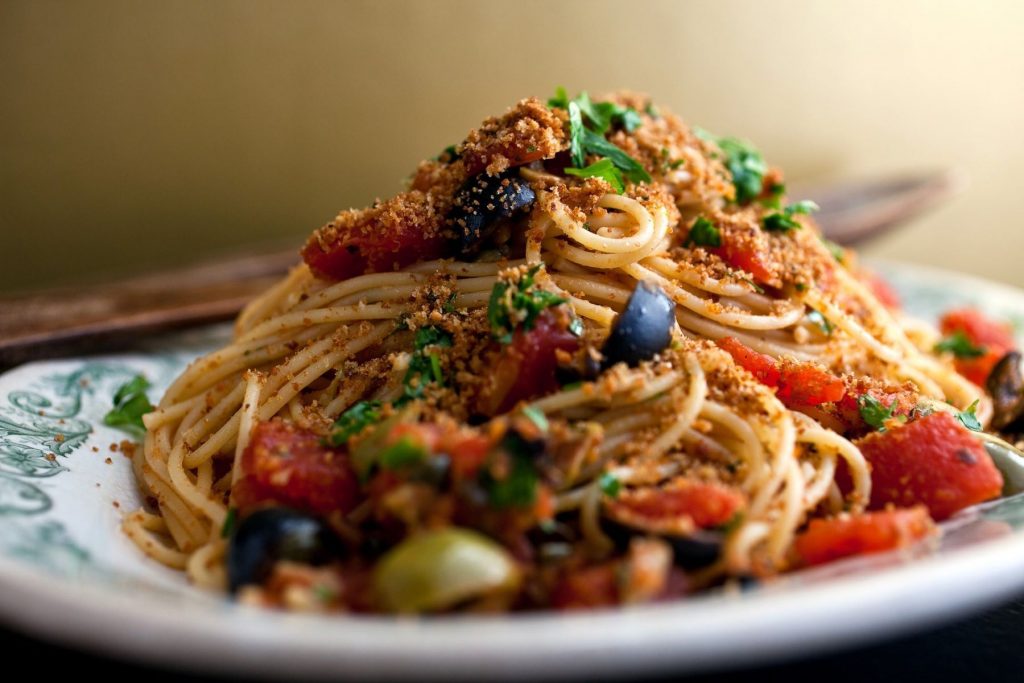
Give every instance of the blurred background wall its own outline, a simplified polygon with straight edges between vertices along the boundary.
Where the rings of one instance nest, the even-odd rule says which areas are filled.
[[[749,137],[793,179],[837,178],[954,165],[968,172],[973,183],[957,199],[899,233],[872,245],[871,254],[950,267],[1024,286],[1024,231],[1019,226],[1024,188],[1024,3],[1019,1],[705,0],[682,2],[573,1],[430,2],[160,2],[3,0],[0,4],[0,291],[112,277],[246,246],[290,239],[297,244],[338,210],[394,193],[418,161],[461,139],[470,127],[525,95],[548,96],[558,84],[592,93],[622,87],[648,92],[688,120],[715,131]]]

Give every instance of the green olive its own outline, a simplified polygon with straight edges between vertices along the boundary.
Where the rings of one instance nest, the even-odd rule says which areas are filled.
[[[377,564],[373,577],[374,589],[381,606],[393,612],[413,613],[443,610],[465,602],[496,596],[512,596],[519,587],[520,575],[518,567],[503,547],[485,536],[470,530],[450,527],[421,533],[405,540],[386,554]]]

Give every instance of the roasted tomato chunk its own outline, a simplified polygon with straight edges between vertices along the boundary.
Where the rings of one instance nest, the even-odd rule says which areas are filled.
[[[898,295],[892,287],[879,275],[871,271],[862,270],[857,273],[857,279],[861,281],[874,295],[882,304],[888,308],[896,310],[901,308],[901,302]]]
[[[534,327],[529,330],[520,329],[515,332],[511,343],[503,346],[494,356],[493,364],[494,374],[483,398],[481,409],[486,415],[496,415],[510,410],[520,401],[547,394],[557,389],[559,385],[556,376],[558,351],[573,353],[579,348],[579,339],[567,330],[567,322],[557,311],[547,310],[539,316]]]
[[[622,491],[618,497],[604,499],[607,515],[621,524],[654,533],[685,535],[697,529],[704,529],[723,525],[731,521],[745,506],[745,498],[739,491],[722,484],[696,481],[683,477],[678,477],[665,484]]]
[[[889,504],[904,507],[925,504],[934,520],[944,520],[963,508],[1000,496],[1004,480],[981,442],[948,413],[934,413],[925,417],[882,433],[873,433],[856,442],[871,467],[872,491],[870,505],[871,509],[880,509]]]
[[[723,246],[710,250],[731,266],[751,274],[757,281],[768,284],[774,283],[777,279],[769,264],[768,259],[763,253],[745,245],[726,242]]]
[[[319,436],[279,419],[275,419],[255,425],[241,462],[241,477],[234,489],[234,502],[242,511],[270,502],[325,515],[334,511],[348,512],[356,505],[358,494],[357,478],[344,452],[333,450],[323,445]]]
[[[907,546],[935,532],[935,526],[924,507],[920,506],[908,509],[895,509],[851,515],[845,515],[831,519],[813,519],[806,530],[797,536],[794,543],[795,552],[802,565],[818,565],[846,557],[887,551]]]
[[[726,337],[718,341],[718,345],[732,356],[736,363],[750,372],[759,382],[775,389],[778,397],[790,408],[796,408],[819,405],[838,401],[843,398],[846,392],[842,379],[831,374],[816,364],[786,361],[780,362],[771,357],[752,350],[733,337]]]
[[[314,233],[302,250],[302,257],[316,275],[329,280],[342,280],[367,273],[389,271],[446,255],[450,250],[451,236],[446,233],[435,202],[428,193],[411,191],[365,210],[344,212],[331,223]]]
[[[958,372],[972,382],[980,386],[984,385],[994,366],[1005,353],[1016,346],[1012,329],[1009,325],[991,320],[976,310],[970,309],[956,309],[946,313],[940,320],[940,329],[946,336],[960,332],[976,347],[980,350],[981,354],[971,357],[956,357],[955,366]]]

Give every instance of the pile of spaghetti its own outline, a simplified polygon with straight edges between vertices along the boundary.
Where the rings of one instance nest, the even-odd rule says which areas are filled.
[[[1002,479],[979,440],[992,406],[979,384],[1012,341],[1006,329],[961,311],[944,322],[946,336],[902,315],[891,292],[857,265],[854,254],[824,240],[812,220],[813,203],[788,200],[782,176],[748,143],[695,130],[642,96],[626,93],[595,100],[560,92],[548,102],[525,99],[417,169],[404,192],[365,209],[344,211],[310,237],[297,268],[239,315],[231,344],[191,364],[145,418],[146,434],[133,466],[151,505],[126,517],[125,531],[149,557],[186,572],[196,584],[233,591],[244,601],[307,610],[418,612],[590,607],[671,599],[711,587],[754,581],[835,558],[908,546],[935,533],[934,521],[1000,494]]]

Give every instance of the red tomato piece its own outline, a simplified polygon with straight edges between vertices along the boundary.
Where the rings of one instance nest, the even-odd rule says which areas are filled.
[[[871,271],[862,270],[857,273],[857,277],[874,295],[885,307],[892,309],[901,309],[901,303],[899,296],[895,291],[881,276]]]
[[[718,346],[729,353],[733,357],[734,361],[753,375],[758,381],[770,387],[777,387],[781,376],[778,362],[770,356],[752,350],[734,337],[725,337],[717,341]]]
[[[956,309],[946,313],[940,320],[940,330],[946,335],[961,332],[975,345],[984,351],[983,355],[972,358],[956,358],[954,362],[956,371],[972,382],[980,386],[984,385],[993,367],[1006,352],[1016,347],[1012,327],[1004,323],[991,320],[974,309]]]
[[[579,348],[579,339],[562,326],[557,315],[550,309],[539,315],[532,330],[516,330],[511,343],[502,347],[495,362],[495,376],[480,409],[486,414],[495,415],[509,411],[520,401],[550,393],[559,387],[556,377],[557,363],[557,351],[574,352]]]
[[[975,345],[1009,350],[1016,346],[1011,325],[989,319],[977,310],[971,309],[957,309],[949,311],[943,315],[940,321],[940,328],[943,334],[951,334],[960,330]]]
[[[357,478],[345,453],[333,450],[323,445],[319,436],[279,419],[255,425],[241,461],[241,477],[234,490],[234,502],[244,510],[268,501],[325,515],[334,511],[348,512],[356,505],[359,492]]]
[[[413,191],[361,211],[345,212],[332,223],[314,233],[302,250],[302,257],[316,275],[329,280],[342,280],[371,272],[389,271],[446,255],[450,241],[437,214],[433,201],[427,193]]]
[[[782,364],[777,396],[789,407],[812,406],[839,401],[845,396],[845,384],[842,379],[831,374],[818,366],[808,363],[791,363],[787,362]]]
[[[872,491],[870,505],[871,509],[880,509],[889,504],[904,507],[925,504],[934,520],[944,520],[963,508],[1000,496],[1004,479],[979,440],[950,414],[938,412],[882,433],[873,433],[856,442],[871,467]]]
[[[624,491],[616,498],[606,500],[605,504],[610,517],[631,527],[644,529],[653,532],[684,534],[691,532],[696,528],[708,528],[727,524],[745,505],[745,498],[739,491],[721,484],[695,481],[684,477],[679,477],[666,484]]]
[[[795,551],[803,565],[819,565],[846,557],[888,551],[907,546],[935,532],[935,526],[924,507],[920,506],[908,509],[892,509],[830,519],[813,519],[805,531],[797,536],[794,543]]]
[[[492,447],[492,440],[482,435],[475,434],[450,439],[446,446],[446,450],[450,457],[453,476],[458,480],[474,480],[487,457]]]
[[[777,389],[777,395],[788,407],[795,408],[818,405],[838,401],[846,394],[844,381],[813,364],[788,362],[780,363],[770,356],[751,350],[734,337],[725,337],[717,342],[719,346],[728,352],[739,365],[750,372],[761,384]]]
[[[617,578],[619,563],[610,562],[570,572],[562,577],[553,588],[551,596],[551,603],[554,608],[564,610],[593,608],[614,605],[619,602],[619,590]]]
[[[709,250],[732,266],[751,274],[756,281],[768,284],[775,282],[776,278],[774,273],[768,264],[767,257],[760,252],[750,248],[726,242],[723,246]]]

